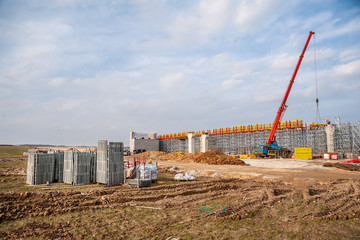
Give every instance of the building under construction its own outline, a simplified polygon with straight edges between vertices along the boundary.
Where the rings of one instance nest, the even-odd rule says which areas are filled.
[[[197,131],[157,135],[158,144],[154,144],[154,137],[148,139],[150,145],[145,145],[146,139],[143,134],[139,134],[132,132],[130,135],[130,145],[135,146],[137,141],[141,141],[143,150],[160,150],[168,153],[173,152],[188,152],[192,153],[199,152],[204,152],[208,150],[218,150],[226,154],[233,155],[253,153],[255,149],[259,148],[260,144],[265,142],[272,127],[272,123],[266,124],[257,124]],[[334,124],[322,123],[305,123],[301,120],[294,120],[290,121],[282,121],[279,125],[276,137],[278,144],[289,149],[293,152],[295,148],[312,148],[312,155],[320,155],[331,152],[338,152],[340,157],[344,155],[350,158],[357,156],[360,151],[360,121],[355,123],[340,123],[340,120]],[[137,140],[136,136],[143,136]]]

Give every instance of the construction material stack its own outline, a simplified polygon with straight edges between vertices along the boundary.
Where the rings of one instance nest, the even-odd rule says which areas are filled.
[[[295,159],[302,159],[307,160],[312,159],[312,148],[295,148],[295,152],[294,153]]]

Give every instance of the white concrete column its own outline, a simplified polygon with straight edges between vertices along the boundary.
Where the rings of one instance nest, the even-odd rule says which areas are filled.
[[[133,152],[131,151],[135,150],[135,133],[134,132],[130,132],[130,151]]]
[[[203,134],[202,136],[201,134],[200,141],[200,152],[203,153],[207,151],[208,151],[208,136],[207,134]]]
[[[188,152],[192,154],[196,153],[195,152],[195,134],[193,133],[189,133],[188,136]]]
[[[336,139],[335,134],[335,125],[327,125],[325,128],[327,143],[327,151],[328,153],[335,152],[335,143]]]

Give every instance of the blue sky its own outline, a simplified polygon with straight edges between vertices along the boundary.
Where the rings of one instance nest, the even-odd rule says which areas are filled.
[[[360,121],[360,2],[351,0],[307,1],[267,0],[214,0],[100,1],[55,0],[51,1],[24,1],[2,0],[0,6],[0,142],[13,144],[30,143],[77,145],[96,145],[98,139],[121,141],[128,145],[130,131],[168,133],[252,124],[273,122],[278,108],[310,30],[315,31],[315,40],[311,40],[288,100],[288,107],[283,120],[302,119],[306,122],[314,122],[316,117],[315,90],[314,41],[316,48],[318,91],[321,118],[333,120],[335,116],[340,116],[343,121]]]

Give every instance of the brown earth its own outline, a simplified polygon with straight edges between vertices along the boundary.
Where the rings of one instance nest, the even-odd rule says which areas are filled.
[[[165,152],[150,151],[135,155],[135,157],[140,156],[144,156],[148,159],[154,160],[169,161],[188,162],[205,163],[215,165],[226,165],[224,164],[233,165],[246,165],[241,159],[237,158],[235,159],[231,157],[216,150],[210,150],[202,154],[176,153],[170,153],[166,154]]]
[[[158,161],[159,170],[158,181],[153,187],[137,189],[126,186],[107,186],[92,184],[93,189],[85,189],[81,186],[73,186],[62,184],[57,184],[29,187],[24,185],[25,177],[4,168],[16,167],[25,169],[22,160],[3,163],[0,157],[0,171],[10,173],[0,178],[8,180],[0,183],[1,188],[16,186],[6,191],[0,190],[0,239],[20,239],[24,238],[39,239],[106,239],[110,238],[121,239],[167,239],[171,238],[194,239],[360,239],[360,175],[356,172],[347,172],[343,170],[301,169],[282,169],[278,168],[268,169],[253,166],[215,165],[173,160],[162,161],[158,159],[167,155],[153,152],[151,156]],[[175,173],[169,170],[171,166],[181,171],[209,171],[213,173],[221,173],[222,178],[198,176],[196,181],[179,183],[172,180]],[[224,174],[234,171],[264,174],[245,177]]]
[[[0,170],[0,176],[26,176],[26,169],[23,168],[25,167],[1,167]]]
[[[184,209],[170,218],[170,224],[180,223],[188,227],[202,220],[214,222],[247,219],[256,219],[260,216],[270,219],[277,219],[281,222],[296,224],[297,221],[332,221],[353,219],[358,222],[360,215],[360,182],[355,180],[338,180],[325,183],[299,186],[279,181],[265,181],[230,179],[217,179],[204,181],[183,183],[139,189],[135,189],[123,187],[113,187],[109,189],[98,190],[87,192],[74,191],[66,192],[53,192],[39,193],[35,192],[13,193],[0,193],[0,222],[40,217],[55,216],[60,216],[66,213],[96,211],[106,208],[114,209],[132,207],[156,209],[155,213],[159,218],[166,219],[164,213]],[[53,238],[72,238],[74,234],[74,223],[62,222],[54,225],[45,221],[36,221],[31,224],[6,232],[0,233],[0,237],[4,239],[15,239],[28,237]],[[126,230],[119,229],[118,236],[126,236]],[[221,200],[221,207],[211,203],[213,200]],[[165,239],[167,235],[161,232],[157,232],[159,238]],[[205,208],[209,214],[198,211]],[[357,225],[356,231],[360,234],[360,226]],[[282,212],[286,208],[288,212]],[[220,208],[221,212],[216,213]],[[181,215],[186,213],[186,217]]]
[[[202,153],[197,157],[194,160],[194,162],[199,163],[204,163],[214,165],[246,165],[245,162],[238,158],[233,158],[225,154],[224,154],[217,150],[210,150],[203,153]]]
[[[162,156],[167,154],[165,152],[157,151],[148,151],[146,152],[140,153],[135,155],[135,157],[146,157],[148,159],[157,159]]]

